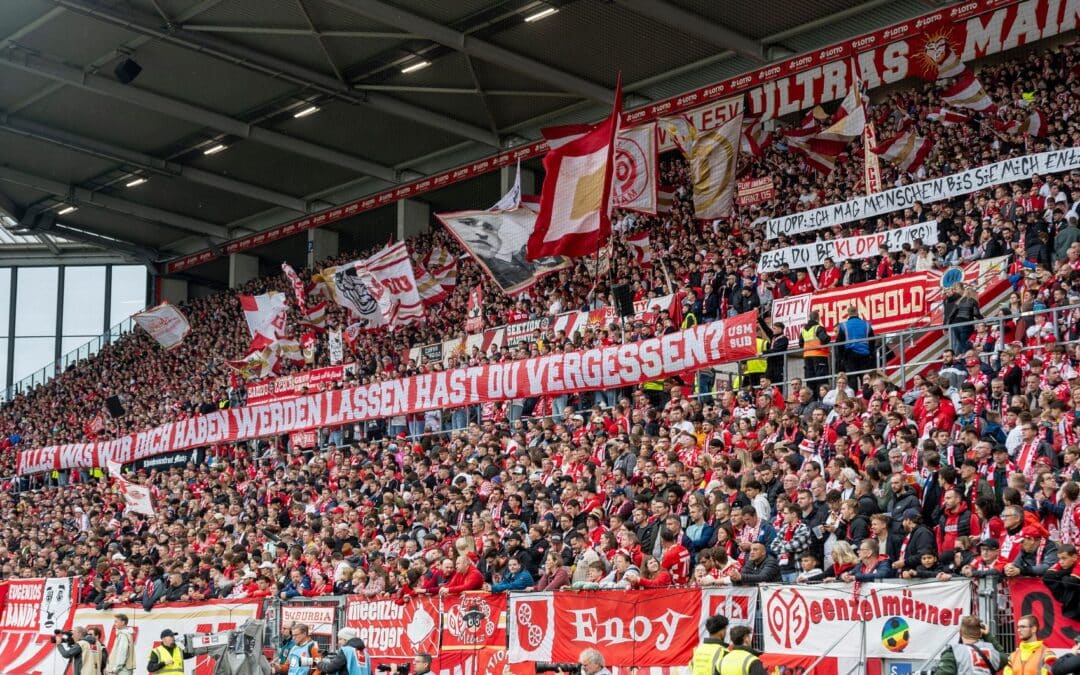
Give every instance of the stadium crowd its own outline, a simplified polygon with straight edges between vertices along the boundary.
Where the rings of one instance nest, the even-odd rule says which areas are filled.
[[[504,590],[752,584],[762,581],[1034,574],[1054,581],[1073,572],[1080,535],[1080,381],[1080,231],[1080,174],[1041,177],[809,236],[839,237],[937,218],[940,240],[867,261],[840,261],[812,271],[823,288],[1009,254],[1016,294],[999,323],[957,335],[938,369],[898,388],[877,372],[847,377],[838,354],[817,391],[786,375],[780,358],[732,391],[708,380],[488,405],[321,431],[318,448],[291,447],[279,438],[207,448],[203,464],[132,475],[152,488],[156,516],[131,515],[108,479],[91,471],[6,479],[0,497],[0,577],[79,576],[84,601],[102,605],[133,601],[145,605],[219,597],[290,597],[348,593],[401,598],[481,588]],[[462,355],[450,366],[478,364],[647,337],[743,311],[760,310],[763,339],[774,354],[788,347],[768,312],[773,299],[814,289],[805,272],[758,275],[753,264],[761,251],[798,240],[765,241],[760,217],[849,199],[861,191],[862,156],[856,145],[828,177],[815,174],[778,139],[747,171],[775,178],[779,200],[748,209],[730,223],[695,224],[686,162],[666,157],[661,182],[676,188],[670,212],[655,216],[620,214],[619,231],[648,229],[656,265],[636,265],[633,252],[617,241],[608,278],[598,281],[584,263],[546,278],[522,297],[504,297],[469,258],[460,260],[456,290],[423,324],[361,336],[352,351],[358,372],[339,387],[441,368],[402,357],[407,348],[460,336],[469,291],[483,283],[487,326],[606,305],[611,283],[630,283],[636,300],[676,292],[675,310],[623,327],[615,325],[569,336],[549,333],[508,349]],[[222,360],[239,357],[250,339],[234,291],[191,300],[183,306],[193,328],[181,348],[165,353],[144,333],[132,333],[1,409],[0,475],[12,475],[17,450],[120,435],[245,402],[245,390]],[[1047,138],[1009,135],[987,118],[949,127],[925,118],[940,103],[933,83],[892,93],[872,108],[883,137],[909,115],[936,146],[917,176],[901,175],[883,164],[886,186],[904,183],[1046,149],[1079,146],[1076,48],[1037,50],[982,69],[978,76],[1007,121],[1036,106],[1052,121]],[[437,231],[408,242],[418,259],[436,245],[461,253],[446,232]],[[292,292],[278,274],[252,281],[237,293]],[[103,416],[104,400],[119,393],[127,413],[116,420]],[[1070,307],[1051,321],[1029,315],[1036,309]],[[346,252],[323,264],[345,263],[370,252]],[[341,308],[332,308],[330,325],[347,325]],[[325,337],[320,337],[318,365],[329,363]],[[415,422],[433,434],[409,436]]]

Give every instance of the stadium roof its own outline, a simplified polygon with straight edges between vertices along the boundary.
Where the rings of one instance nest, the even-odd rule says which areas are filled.
[[[623,72],[626,107],[635,107],[926,12],[938,4],[931,0],[21,0],[0,8],[0,210],[18,223],[11,241],[0,242],[0,258],[8,246],[38,243],[54,256],[69,255],[69,249],[100,249],[128,260],[154,263],[224,242],[539,137],[539,127],[561,122],[595,120],[609,111],[617,69]],[[127,85],[116,68],[131,59],[142,71]],[[449,190],[441,199],[468,199],[469,190]],[[470,203],[437,203],[437,209],[473,206]]]

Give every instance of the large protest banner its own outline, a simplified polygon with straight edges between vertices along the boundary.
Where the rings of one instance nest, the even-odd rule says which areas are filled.
[[[705,619],[719,612],[728,617],[732,625],[752,625],[758,597],[757,588],[718,589],[680,588],[610,592],[543,592],[511,595],[509,609],[509,662],[514,663],[529,661],[576,662],[582,650],[592,648],[599,650],[608,666],[628,666],[651,667],[689,664],[693,648],[700,642]]]
[[[728,319],[704,324],[656,338],[619,345],[454,370],[428,373],[346,389],[338,389],[266,404],[216,411],[109,441],[64,445],[20,452],[17,469],[19,476],[58,469],[104,467],[110,461],[126,464],[150,456],[213,444],[238,441],[418,412],[527,397],[623,387],[752,357],[755,351],[756,312],[748,312]]]
[[[1080,168],[1080,147],[1059,150],[1003,160],[954,174],[899,187],[843,202],[771,219],[766,224],[766,238],[771,239],[814,231],[911,207],[916,202],[927,204],[949,199],[1010,182],[1029,179],[1034,176],[1058,173]]]
[[[1010,597],[1014,621],[1018,621],[1023,615],[1035,615],[1039,622],[1038,639],[1042,640],[1050,649],[1071,649],[1080,638],[1080,621],[1064,616],[1062,602],[1047,586],[1042,579],[1017,577],[1007,580],[1007,590]]]
[[[791,269],[804,269],[817,266],[829,259],[838,264],[844,260],[858,260],[881,255],[887,252],[899,251],[906,245],[913,245],[917,240],[929,246],[936,243],[938,238],[937,221],[932,220],[905,227],[839,239],[825,240],[803,245],[792,246],[764,252],[760,255],[757,270],[759,274],[779,271],[782,265],[789,265]]]
[[[818,585],[764,585],[759,587],[764,617],[764,651],[781,654],[828,655],[838,657],[858,657],[928,659],[936,655],[945,644],[955,638],[961,618],[971,612],[972,586],[967,579],[960,581],[932,582],[918,585],[886,583],[871,583],[856,585],[833,583]]]

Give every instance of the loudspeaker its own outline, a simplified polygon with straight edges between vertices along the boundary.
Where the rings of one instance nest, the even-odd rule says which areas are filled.
[[[106,399],[105,403],[108,411],[111,417],[116,418],[124,416],[126,412],[121,402],[119,397],[114,395]]]
[[[119,82],[126,85],[132,82],[142,71],[142,67],[136,62],[130,58],[125,58],[117,64],[114,70],[114,75]]]
[[[614,298],[616,308],[620,317],[629,317],[635,315],[629,284],[619,284],[612,287],[612,294]]]

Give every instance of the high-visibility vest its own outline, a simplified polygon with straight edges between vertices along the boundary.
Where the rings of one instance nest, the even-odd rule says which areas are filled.
[[[310,675],[312,667],[300,665],[301,658],[308,658],[313,657],[313,649],[316,645],[315,640],[310,640],[302,645],[294,644],[289,653],[288,658],[288,675]]]
[[[869,324],[861,318],[850,318],[843,322],[845,337],[848,342],[845,346],[845,350],[852,353],[864,356],[870,354],[870,345],[865,339],[869,334]]]
[[[802,356],[805,358],[816,357],[827,358],[829,354],[829,350],[823,346],[823,344],[818,337],[817,332],[820,325],[815,325],[803,329],[801,333],[803,340],[804,351]]]
[[[159,645],[152,650],[158,654],[158,660],[164,664],[171,657],[172,663],[155,672],[160,674],[177,673],[184,674],[183,655],[183,651],[179,645],[174,644],[171,651],[164,645]]]
[[[720,661],[728,651],[723,643],[718,641],[714,642],[710,637],[694,648],[690,665],[691,669],[690,675],[713,675],[719,671]]]
[[[341,652],[344,656],[346,661],[346,669],[347,675],[371,675],[371,664],[370,659],[366,653],[363,654],[363,660],[361,660],[361,655],[357,652],[356,648],[346,645],[341,648]]]
[[[763,373],[767,371],[767,361],[763,358],[750,359],[746,363],[746,373]],[[760,357],[768,347],[768,342],[762,338],[756,338],[757,349],[757,353]]]
[[[719,675],[748,675],[753,664],[760,660],[757,656],[750,652],[742,649],[736,648],[726,654],[720,664]]]
[[[1030,651],[1026,659],[1023,658],[1022,650],[1019,646],[1011,655],[1008,662],[1008,666],[1011,670],[1012,675],[1043,675],[1045,663],[1047,652],[1045,645],[1040,644],[1040,646],[1034,650]]]

